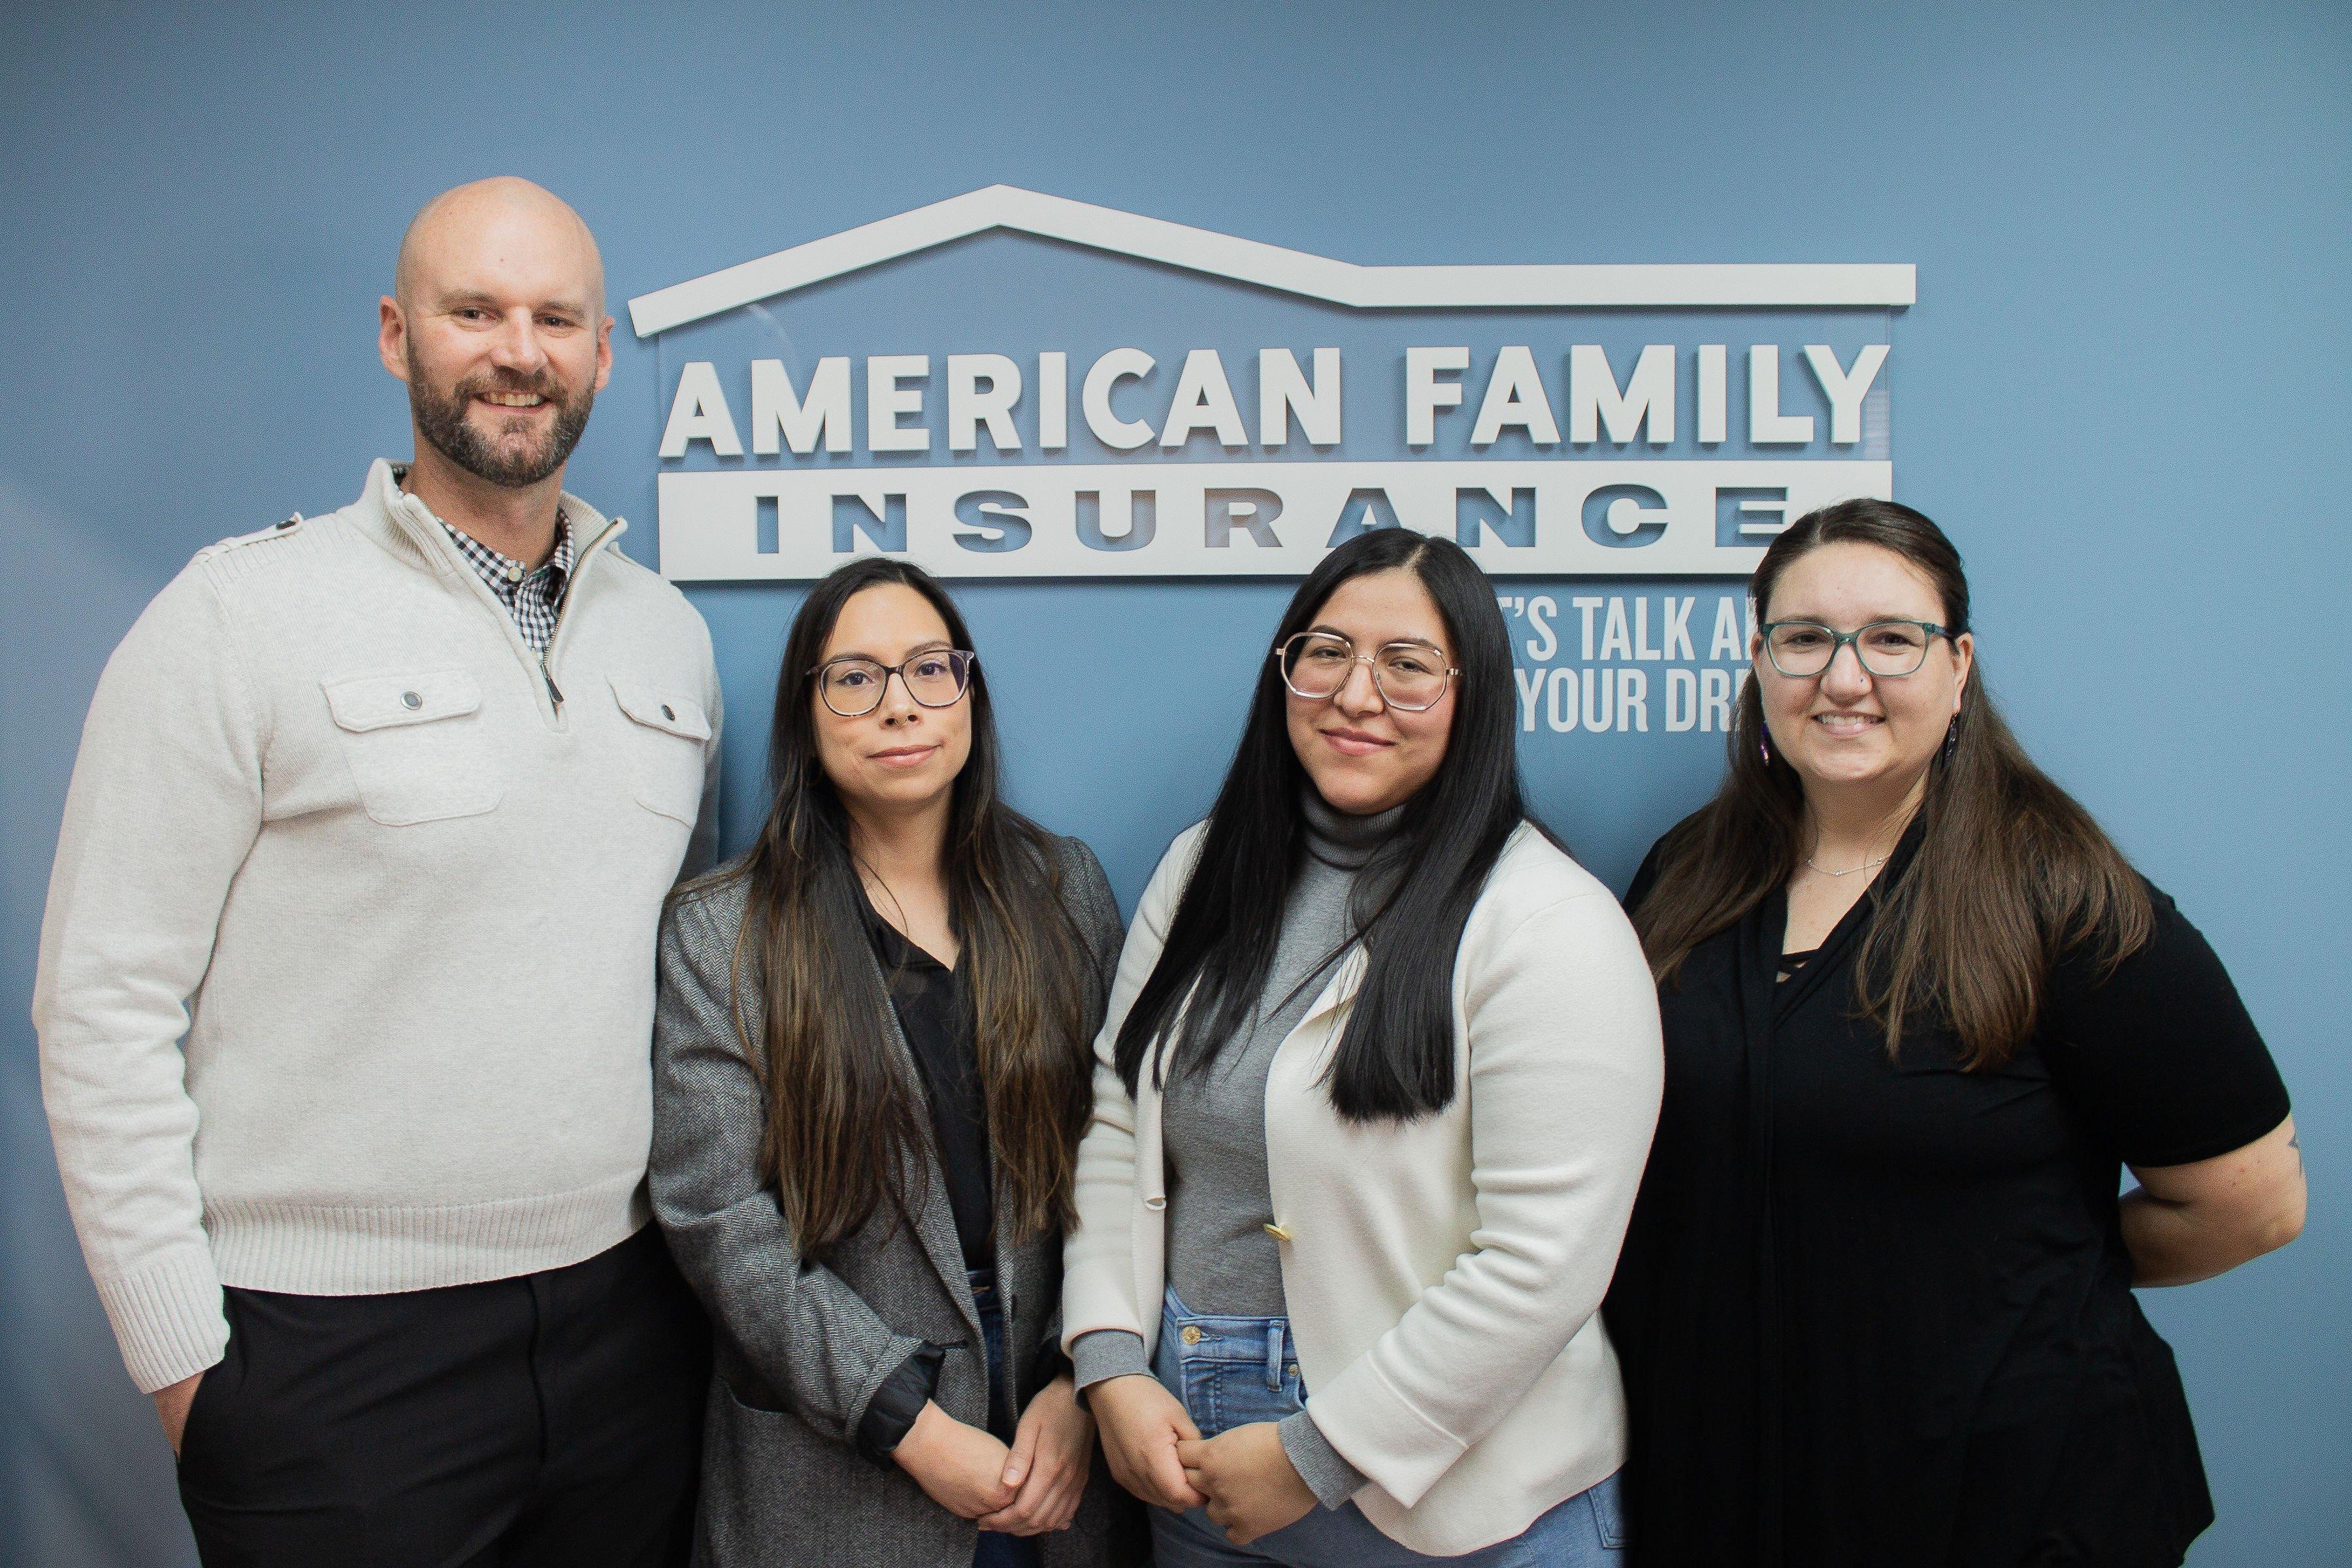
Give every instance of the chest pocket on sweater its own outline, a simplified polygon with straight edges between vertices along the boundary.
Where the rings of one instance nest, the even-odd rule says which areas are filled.
[[[482,695],[472,676],[461,667],[322,682],[322,688],[365,813],[380,825],[405,826],[488,813],[502,797],[504,781],[494,749],[478,716]]]
[[[682,693],[667,692],[647,682],[614,675],[609,680],[621,710],[636,728],[630,737],[632,793],[641,806],[692,827],[698,815],[705,780],[705,747],[711,735],[709,721],[699,701]]]

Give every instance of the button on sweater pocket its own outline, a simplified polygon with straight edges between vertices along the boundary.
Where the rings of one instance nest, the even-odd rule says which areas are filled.
[[[705,747],[712,733],[709,721],[699,700],[680,692],[667,691],[651,683],[614,675],[609,680],[621,710],[637,727],[631,738],[631,777],[634,798],[646,808],[691,827],[698,819],[705,780]]]
[[[488,813],[498,805],[505,787],[497,757],[479,720],[481,691],[467,670],[456,668],[369,676],[321,683],[362,807],[371,819],[387,826],[406,826]]]

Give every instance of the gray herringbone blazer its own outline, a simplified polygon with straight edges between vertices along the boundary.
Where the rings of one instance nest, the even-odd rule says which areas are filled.
[[[740,995],[730,980],[747,901],[741,882],[720,879],[690,888],[674,900],[660,930],[650,1184],[655,1211],[676,1259],[714,1322],[714,1375],[708,1400],[695,1561],[730,1568],[970,1568],[977,1529],[934,1502],[896,1465],[866,1458],[854,1439],[878,1384],[925,1341],[948,1348],[935,1398],[957,1420],[986,1426],[985,1352],[942,1175],[926,1136],[921,1204],[912,1233],[883,1214],[836,1247],[823,1265],[801,1257],[775,1197],[758,1173],[764,1118],[760,1086],[741,1047],[737,1008],[756,1037],[761,1010],[755,944],[745,944]],[[1000,1203],[998,1274],[1016,1410],[1031,1397],[1030,1371],[1042,1346],[1058,1335],[1061,1254],[1058,1236],[1014,1243]],[[1038,1540],[1047,1568],[1101,1568],[1147,1560],[1150,1546],[1139,1506],[1115,1485],[1099,1456],[1073,1527]],[[1057,842],[1064,899],[1095,961],[1087,1027],[1098,1027],[1122,933],[1116,904],[1096,857],[1076,838]],[[910,1085],[921,1092],[913,1060],[892,1019],[892,1046]],[[878,971],[844,977],[844,984],[881,985]]]

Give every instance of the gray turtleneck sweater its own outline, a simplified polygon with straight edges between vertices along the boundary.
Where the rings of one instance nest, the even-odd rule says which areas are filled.
[[[1356,896],[1360,871],[1394,832],[1403,807],[1364,818],[1336,812],[1309,787],[1302,795],[1307,852],[1288,892],[1266,983],[1244,1032],[1224,1045],[1206,1069],[1169,1071],[1161,1102],[1168,1187],[1168,1282],[1195,1315],[1286,1316],[1278,1244],[1265,1227],[1274,1222],[1266,1161],[1264,1093],[1275,1054],[1319,995],[1357,929],[1365,900]],[[1278,1432],[1291,1462],[1325,1506],[1338,1508],[1366,1482],[1302,1412],[1279,1423]],[[1078,1386],[1150,1370],[1140,1337],[1118,1331],[1081,1335],[1073,1347]]]

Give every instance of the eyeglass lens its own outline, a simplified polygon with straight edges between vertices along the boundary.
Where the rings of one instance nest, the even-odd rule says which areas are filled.
[[[1433,705],[1445,691],[1449,673],[1434,651],[1409,644],[1391,644],[1376,650],[1371,659],[1375,684],[1384,700],[1398,707],[1414,710]],[[1359,658],[1353,645],[1342,637],[1312,633],[1297,636],[1283,647],[1282,674],[1290,689],[1305,699],[1328,699],[1344,686]]]
[[[1913,623],[1895,621],[1870,624],[1857,630],[1852,640],[1864,669],[1874,676],[1896,677],[1915,673],[1923,664],[1930,637],[1922,626]],[[1768,650],[1774,667],[1785,675],[1800,677],[1818,675],[1827,668],[1843,640],[1832,628],[1819,624],[1798,622],[1776,626],[1768,636]]]
[[[881,704],[892,668],[869,659],[851,658],[833,661],[820,670],[821,694],[829,710],[845,718],[869,714]],[[952,705],[964,692],[969,678],[970,656],[959,650],[942,650],[917,655],[897,668],[913,700],[924,706],[936,708]]]

